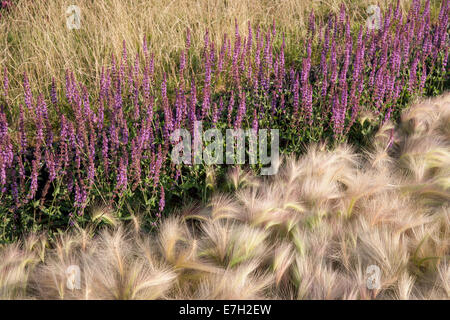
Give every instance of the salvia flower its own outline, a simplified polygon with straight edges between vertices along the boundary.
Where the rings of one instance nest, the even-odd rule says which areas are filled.
[[[165,207],[165,194],[164,187],[161,185],[160,191],[161,190],[160,194],[159,209],[159,214],[158,212],[159,216],[160,216],[163,211]]]
[[[24,94],[25,104],[28,110],[32,110],[32,95],[29,81],[26,73],[24,73],[23,80]]]
[[[186,50],[189,50],[191,45],[191,35],[190,30],[191,29],[187,28],[186,33]]]

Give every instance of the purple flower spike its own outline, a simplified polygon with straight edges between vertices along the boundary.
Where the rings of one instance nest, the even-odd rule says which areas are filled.
[[[314,10],[312,10],[309,17],[309,31],[312,37],[314,37],[316,29],[315,19]]]
[[[191,29],[187,28],[186,33],[186,50],[189,50],[191,45],[191,35],[190,30]]]
[[[23,82],[24,91],[25,105],[26,105],[28,110],[32,110],[33,109],[32,102],[32,95],[30,86],[28,78],[26,74],[25,72]]]
[[[165,207],[165,194],[164,187],[161,185],[160,191],[161,190],[160,194],[159,209],[159,214],[158,212],[159,216],[160,216],[163,211]]]

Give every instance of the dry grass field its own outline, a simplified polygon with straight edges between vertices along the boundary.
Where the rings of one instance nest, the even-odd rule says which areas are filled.
[[[254,26],[266,28],[275,23],[280,33],[285,31],[287,44],[297,42],[305,35],[308,23],[309,14],[313,9],[317,19],[322,20],[330,13],[339,13],[341,4],[345,7],[354,28],[365,21],[368,15],[366,11],[368,5],[366,1],[334,0],[325,1],[315,0],[141,0],[76,1],[81,10],[81,30],[69,30],[66,25],[66,9],[73,1],[64,0],[42,1],[19,0],[6,19],[0,21],[0,66],[8,69],[12,96],[15,101],[23,96],[22,79],[25,71],[33,84],[39,84],[39,88],[33,87],[33,90],[47,91],[54,76],[58,82],[64,81],[65,70],[72,70],[77,78],[86,84],[98,82],[102,65],[109,64],[113,55],[120,56],[124,40],[129,54],[132,58],[137,54],[144,38],[148,40],[149,49],[155,56],[155,66],[157,70],[162,68],[167,72],[175,72],[180,51],[185,47],[186,37],[186,29],[190,30],[193,54],[200,53],[203,46],[203,38],[207,29],[212,42],[220,43],[224,35],[234,36],[236,22],[240,30],[246,30],[249,22]],[[441,1],[433,0],[431,4],[433,17],[437,15],[436,9]],[[409,9],[410,1],[400,0],[400,6],[405,12]],[[391,2],[385,1],[376,1],[382,10]]]

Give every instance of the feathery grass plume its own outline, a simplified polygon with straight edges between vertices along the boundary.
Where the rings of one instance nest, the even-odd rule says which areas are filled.
[[[91,254],[93,253],[92,229],[81,229],[77,232],[58,235],[52,243],[52,246],[47,251],[45,263],[39,264],[31,275],[30,282],[30,291],[32,296],[42,299],[76,299],[81,295],[87,296],[89,289],[84,282],[81,282],[82,286],[80,291],[67,287],[68,275],[68,270],[73,266],[77,266],[81,268],[83,264],[84,253]]]
[[[104,231],[99,238],[95,254],[87,258],[86,269],[86,284],[89,285],[91,299],[155,299],[163,297],[167,290],[173,285],[177,275],[167,266],[159,266],[153,262],[149,254],[144,255],[138,248],[135,243],[136,239],[131,238],[130,232],[119,228],[112,231]]]
[[[232,229],[231,234],[230,243],[227,249],[228,251],[229,261],[228,266],[231,268],[241,263],[249,260],[253,258],[260,258],[264,256],[264,253],[268,251],[267,243],[265,243],[268,233],[258,228],[252,228],[251,226],[241,225]]]
[[[30,236],[28,239],[27,245],[23,247],[18,243],[0,247],[0,300],[15,299],[24,299],[28,297],[27,292],[30,274],[31,271],[39,261],[39,256],[40,248],[29,246],[30,242],[34,243],[34,237]]]
[[[401,123],[394,143],[393,156],[396,160],[396,164],[401,172],[407,176],[407,182],[403,187],[405,191],[417,195],[417,197],[428,204],[434,204],[439,206],[443,203],[449,203],[450,199],[450,185],[448,182],[450,178],[450,130],[448,129],[450,116],[450,92],[441,97],[423,101],[419,103],[403,114]]]
[[[241,208],[236,202],[234,198],[228,195],[220,194],[213,197],[207,206],[210,210],[208,213],[212,219],[217,220],[215,219],[231,218],[235,217],[240,212]]]
[[[294,248],[292,244],[288,242],[282,242],[284,243],[274,245],[274,254],[273,252],[274,257],[272,267],[275,277],[275,285],[279,286],[283,281],[285,284],[289,284],[289,270],[294,260],[295,254]]]
[[[256,178],[255,180],[255,176],[252,172],[243,170],[241,167],[237,166],[228,171],[227,181],[229,186],[232,190],[236,190],[257,184],[258,182]]]
[[[107,224],[109,224],[113,226],[117,226],[118,222],[114,212],[112,208],[108,207],[105,207],[100,206],[93,208],[91,212],[91,218],[92,222],[97,223],[103,222]]]
[[[229,221],[225,220],[211,220],[203,222],[201,226],[202,230],[202,235],[200,242],[199,249],[200,247],[199,255],[205,258],[214,262],[214,264],[221,266],[226,266],[228,262],[228,258],[230,249],[229,247],[231,242],[232,232],[233,225]]]
[[[180,217],[174,217],[170,217],[161,223],[158,235],[158,242],[162,258],[177,271],[182,272],[191,270],[208,273],[214,273],[218,269],[201,261],[200,261],[198,253],[199,247],[199,241],[193,237],[186,224]]]
[[[197,290],[191,298],[196,299],[215,299],[226,300],[230,299],[241,300],[251,300],[272,298],[270,295],[270,288],[273,282],[273,275],[268,273],[262,273],[257,271],[260,261],[256,260],[252,260],[235,268],[226,269],[223,273],[217,274],[202,280]]]

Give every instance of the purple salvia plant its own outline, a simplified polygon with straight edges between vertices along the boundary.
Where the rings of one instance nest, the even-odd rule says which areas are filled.
[[[23,80],[24,94],[25,104],[27,108],[27,109],[31,111],[33,109],[32,100],[32,95],[30,86],[28,78],[26,73],[24,73]]]
[[[312,88],[310,88],[309,79],[309,75],[311,67],[311,39],[309,39],[307,49],[307,57],[303,59],[303,62],[301,74],[301,83],[302,101],[305,113],[306,118],[309,124],[313,123],[312,122]]]
[[[386,83],[385,80],[385,75],[387,74],[386,70],[384,66],[382,66],[377,72],[376,77],[376,81],[374,91],[374,95],[376,110],[380,111],[379,110],[379,109],[383,101],[384,97]]]
[[[419,61],[419,56],[417,53],[416,56],[413,61],[412,65],[410,69],[410,73],[408,91],[411,93],[415,88],[416,81],[417,77],[416,76],[417,68]]]
[[[162,152],[161,145],[158,145],[158,151],[156,161],[154,161],[153,166],[153,170],[152,168],[153,174],[153,183],[154,187],[157,187],[159,183],[160,178],[160,174],[163,161],[163,157]]]
[[[333,37],[331,45],[330,61],[331,79],[330,77],[331,87],[334,87],[335,83],[336,83],[338,74],[337,67],[337,60],[336,43],[336,39],[337,38]]]
[[[88,185],[90,189],[94,183],[96,171],[95,168],[95,139],[96,141],[94,134],[91,134],[90,137],[89,141],[88,160],[88,173],[87,178],[89,183]]]
[[[345,20],[346,22],[346,12],[344,3],[343,2],[340,6],[339,18],[338,21],[339,31],[342,30],[342,29],[344,25]]]
[[[224,108],[224,104],[223,97],[220,97],[219,102],[218,115],[219,119],[223,113]]]
[[[219,52],[219,57],[217,65],[217,74],[219,74],[221,73],[223,69],[224,61],[225,56],[227,47],[226,45],[226,41],[227,37],[225,33],[224,37],[220,53]]]
[[[101,152],[102,154],[104,171],[106,175],[107,176],[108,176],[109,170],[109,156],[108,152],[109,147],[109,143],[108,139],[107,134],[104,130],[102,133],[102,148]]]
[[[0,111],[0,185],[3,186],[6,184],[6,172],[11,166],[13,162],[14,156],[13,149],[8,131],[8,123],[6,118],[6,114],[4,113],[3,106]]]
[[[232,89],[231,93],[228,108],[227,118],[228,126],[229,128],[231,125],[231,120],[234,107],[234,92]]]
[[[201,113],[201,119],[204,119],[205,117],[208,113],[210,109],[210,103],[211,96],[210,98],[211,80],[211,69],[212,71],[211,64],[210,56],[207,52],[206,54],[205,61],[205,76],[203,92],[203,99]]]
[[[206,59],[208,56],[209,42],[210,44],[209,37],[209,31],[210,30],[206,29],[204,37],[204,41],[203,56]]]
[[[164,115],[164,137],[167,143],[169,140],[169,136],[172,131],[173,131],[174,127],[174,125],[172,115],[172,111],[169,105],[169,103],[167,95],[167,81],[166,74],[164,74],[163,79],[163,81],[161,85],[161,91],[163,107]]]
[[[160,193],[159,210],[159,212],[157,214],[158,217],[160,217],[162,212],[163,212],[165,205],[165,193],[164,188],[161,184]]]
[[[327,80],[328,70],[327,57],[329,49],[329,33],[331,26],[331,20],[330,18],[328,25],[325,30],[323,43],[322,45],[322,49],[320,66],[322,73],[323,77],[322,78],[322,85],[321,94],[324,98],[325,97],[327,92],[327,84],[328,86]]]
[[[185,52],[183,49],[180,55],[180,63],[179,70],[180,78],[183,79],[183,76],[186,65],[186,57]]]
[[[245,91],[241,91],[239,95],[240,100],[239,101],[239,105],[235,121],[234,126],[235,129],[241,128],[242,121],[244,116],[246,112],[246,96]]]
[[[311,10],[311,12],[309,18],[309,25],[308,30],[312,38],[313,37],[314,37],[316,29],[316,25],[315,20],[314,10]]]
[[[250,21],[248,21],[248,35],[247,48],[247,52],[250,53],[252,48],[253,40],[252,29]]]
[[[299,106],[299,91],[300,87],[299,80],[299,76],[297,72],[295,79],[295,82],[293,88],[293,116],[294,122],[295,124],[298,118]]]
[[[257,112],[257,108],[254,108],[253,111],[253,115],[252,130],[256,133],[258,132],[259,126],[258,116]]]
[[[119,197],[121,197],[124,193],[126,189],[128,184],[127,173],[128,162],[128,158],[125,153],[120,159],[117,177],[116,191],[118,192]]]
[[[20,145],[20,149],[19,153],[23,155],[26,153],[27,149],[27,139],[25,130],[24,113],[23,106],[21,103],[19,106],[19,127]]]
[[[216,127],[216,125],[218,120],[219,114],[219,110],[217,104],[218,103],[213,103],[212,118],[212,127]]]
[[[332,113],[333,129],[335,138],[337,138],[342,134],[344,126],[344,119],[343,117],[345,114],[342,109],[340,102],[339,103],[338,93],[336,92],[333,97],[332,108]]]
[[[58,103],[56,89],[55,79],[52,77],[51,94],[51,101],[53,105],[57,110],[58,113]]]
[[[182,93],[181,90],[176,90],[175,109],[175,125],[174,129],[179,129],[181,126],[181,122],[182,124],[184,114],[183,113],[183,107],[182,96],[181,98]]]
[[[442,64],[442,71],[444,72],[446,69],[447,64],[448,60],[449,50],[449,46],[447,46],[445,50]]]
[[[419,92],[422,92],[425,86],[425,84],[427,76],[427,67],[424,61],[422,61],[422,72],[421,74],[419,88]]]
[[[133,171],[133,179],[134,181],[133,186],[133,190],[136,189],[136,188],[139,183],[141,179],[141,163],[142,147],[142,143],[138,141],[138,137],[136,137],[132,140],[131,147],[131,153],[132,165],[131,167]]]
[[[349,65],[352,51],[352,39],[350,35],[350,24],[349,20],[347,20],[346,29],[346,33],[345,31],[346,37],[345,51],[344,58],[344,62],[341,71],[339,79],[339,83],[342,84],[346,81],[346,78]]]
[[[191,46],[191,35],[190,30],[188,27],[186,30],[186,50],[189,50]]]
[[[210,47],[209,54],[210,72],[212,75],[213,73],[213,69],[216,62],[215,50],[215,46],[213,42],[211,42]]]
[[[67,143],[67,138],[69,134],[69,131],[66,119],[64,115],[62,115],[61,118],[61,129],[60,134],[61,138],[60,143],[60,151],[58,159],[58,170],[60,170],[63,175],[66,173],[66,168],[68,168],[69,164],[69,147]]]
[[[189,112],[188,116],[190,125],[191,133],[193,132],[194,128],[194,123],[196,120],[196,106],[197,102],[196,93],[196,88],[195,81],[192,77],[191,83],[190,100],[189,108]]]
[[[44,142],[43,125],[43,120],[40,111],[39,105],[36,109],[36,117],[35,121],[36,125],[36,135],[34,151],[34,158],[32,161],[31,182],[28,197],[29,199],[33,199],[37,190],[38,186],[38,177],[41,165],[41,148]]]

